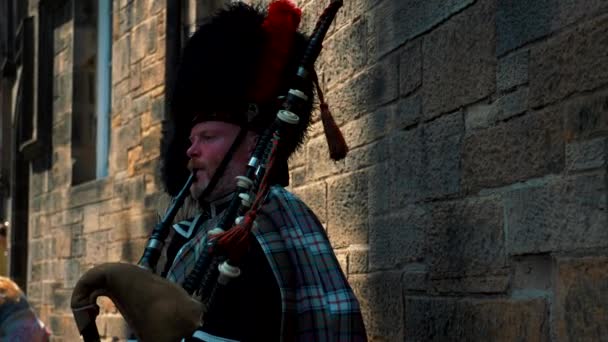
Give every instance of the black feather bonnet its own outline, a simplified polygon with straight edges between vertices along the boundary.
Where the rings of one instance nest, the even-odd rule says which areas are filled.
[[[222,121],[234,123],[255,131],[260,132],[273,122],[280,103],[277,98],[286,94],[297,71],[298,66],[307,44],[307,38],[302,33],[294,32],[293,43],[287,56],[286,65],[280,73],[276,93],[260,101],[251,99],[252,89],[262,82],[265,75],[260,75],[259,70],[268,46],[267,35],[262,26],[266,17],[266,12],[258,8],[242,3],[235,3],[222,10],[202,24],[188,41],[182,53],[169,101],[168,125],[163,134],[163,152],[161,156],[161,173],[166,192],[174,197],[186,181],[188,175],[186,151],[190,145],[189,136],[193,124],[204,121]],[[302,144],[311,120],[313,86],[312,82],[303,86],[303,91],[309,96],[309,102],[300,113],[299,135],[291,138],[285,148],[286,156],[282,164],[282,174],[287,175],[287,158]],[[259,114],[253,121],[247,122],[248,113],[254,104]],[[277,182],[286,185],[284,180]]]

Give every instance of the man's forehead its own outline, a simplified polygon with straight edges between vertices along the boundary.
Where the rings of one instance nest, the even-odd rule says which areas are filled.
[[[198,134],[206,132],[225,133],[231,133],[238,130],[238,126],[233,124],[220,121],[204,121],[206,122],[201,122],[194,125],[191,130],[191,134]]]

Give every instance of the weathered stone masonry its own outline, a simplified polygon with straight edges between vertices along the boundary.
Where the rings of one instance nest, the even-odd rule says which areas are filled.
[[[393,341],[489,341],[595,340],[608,335],[608,38],[608,5],[605,1],[389,0],[347,0],[332,28],[317,66],[332,110],[352,150],[344,161],[330,162],[320,122],[314,123],[305,146],[291,161],[291,189],[309,204],[325,225],[339,260],[361,302],[370,339]],[[148,0],[117,0],[113,2],[112,103],[110,168],[108,177],[71,187],[70,139],[74,24],[72,19],[54,28],[53,168],[31,177],[28,294],[44,321],[50,324],[56,341],[73,341],[78,337],[68,304],[72,289],[79,276],[91,266],[108,261],[136,261],[141,254],[146,237],[156,220],[155,204],[159,193],[158,168],[165,103],[167,2]],[[124,321],[109,301],[101,300],[103,316],[97,321],[106,340],[126,338]],[[296,1],[304,9],[303,28],[309,32],[327,0]],[[34,16],[38,7],[29,4]]]

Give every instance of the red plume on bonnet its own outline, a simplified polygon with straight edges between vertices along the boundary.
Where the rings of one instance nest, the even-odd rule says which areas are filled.
[[[288,61],[294,43],[295,33],[299,25],[301,16],[301,10],[288,0],[277,0],[269,4],[268,13],[262,25],[266,35],[266,45],[262,54],[258,71],[257,81],[250,91],[250,100],[256,103],[264,103],[269,101],[278,96],[277,92],[279,88],[282,74]]]

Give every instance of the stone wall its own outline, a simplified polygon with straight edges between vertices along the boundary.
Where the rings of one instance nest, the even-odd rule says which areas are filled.
[[[309,203],[324,222],[343,267],[364,308],[370,340],[444,341],[481,340],[503,341],[598,340],[607,335],[608,237],[608,50],[608,4],[601,1],[504,1],[482,0],[435,1],[347,0],[328,38],[319,66],[332,110],[352,149],[347,159],[337,163],[330,162],[320,123],[314,125],[305,149],[292,162],[292,189]],[[305,14],[319,13],[326,0],[303,1]],[[312,26],[312,17],[304,25]]]
[[[156,208],[151,204],[158,193],[158,162],[161,140],[161,124],[164,117],[165,35],[165,3],[160,1],[114,1],[113,3],[113,35],[111,145],[108,177],[72,186],[71,128],[73,111],[73,93],[74,21],[71,2],[65,1],[65,8],[57,10],[54,28],[54,53],[53,166],[51,170],[33,175],[32,180],[30,227],[31,231],[30,256],[31,270],[28,285],[28,295],[43,319],[51,328],[55,341],[72,341],[79,338],[69,305],[72,289],[82,273],[94,265],[109,261],[136,262],[141,255],[147,238],[156,221]],[[99,332],[108,339],[127,337],[126,325],[110,301],[101,299],[102,314],[98,320]]]
[[[352,150],[344,161],[330,162],[321,124],[316,118],[304,148],[291,160],[291,189],[308,203],[325,225],[339,260],[361,302],[370,340],[396,341],[499,340],[594,340],[606,335],[608,299],[608,54],[608,5],[603,1],[394,0],[347,0],[330,31],[317,66],[331,109]],[[112,107],[110,177],[72,187],[70,138],[74,25],[71,18],[54,28],[54,48],[53,169],[32,176],[29,296],[58,341],[75,341],[77,334],[68,302],[77,277],[92,266],[107,261],[137,261],[156,218],[161,126],[164,115],[166,2],[147,0],[113,0]],[[97,322],[105,339],[124,339],[127,334],[124,322],[110,301],[101,300],[103,314]],[[303,27],[309,33],[327,0],[299,0],[304,10]]]

